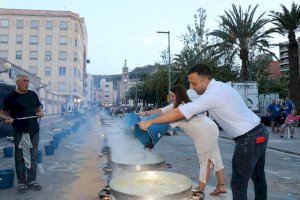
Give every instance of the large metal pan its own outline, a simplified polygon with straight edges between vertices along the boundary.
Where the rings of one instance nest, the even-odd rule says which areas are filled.
[[[192,184],[190,179],[183,175],[175,173],[159,171],[145,171],[141,172],[136,172],[128,173],[124,175],[118,177],[114,177],[109,183],[113,199],[118,200],[181,200],[190,200],[191,196],[191,192]]]
[[[114,154],[112,154],[111,163],[113,174],[122,174],[126,172],[143,171],[149,171],[153,170],[158,171],[165,170],[166,168],[165,160],[164,156],[158,154],[144,153],[145,154],[139,153],[141,154],[131,154],[124,156],[114,156]]]

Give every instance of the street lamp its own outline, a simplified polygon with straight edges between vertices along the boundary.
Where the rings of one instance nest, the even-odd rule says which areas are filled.
[[[1,71],[0,72],[1,73],[3,73],[9,71],[11,68],[11,64],[7,62],[6,61],[3,65],[3,69],[5,70]]]
[[[162,34],[168,34],[168,91],[170,91],[171,87],[171,64],[170,49],[170,31],[157,31],[157,33]]]

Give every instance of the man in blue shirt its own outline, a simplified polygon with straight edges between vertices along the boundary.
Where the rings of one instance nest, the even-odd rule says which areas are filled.
[[[280,122],[280,108],[277,103],[276,105],[276,100],[272,100],[272,105],[271,103],[268,107],[269,118],[271,125],[272,129],[272,133],[277,132],[279,130]]]

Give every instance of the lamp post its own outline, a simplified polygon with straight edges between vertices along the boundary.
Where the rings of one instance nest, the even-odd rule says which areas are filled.
[[[11,68],[11,64],[7,62],[6,61],[3,65],[3,69],[5,70],[1,71],[0,72],[1,73],[3,73],[9,71]]]
[[[170,31],[157,31],[157,33],[162,34],[168,34],[168,91],[170,91],[171,87],[171,64],[170,49]]]
[[[137,91],[138,93],[137,88],[138,80],[137,71],[137,70],[135,69],[136,70],[135,73],[136,78],[135,91],[135,110],[137,111],[138,102],[137,101]]]

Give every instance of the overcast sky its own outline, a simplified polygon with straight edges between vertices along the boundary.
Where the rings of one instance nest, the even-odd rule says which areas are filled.
[[[241,5],[244,9],[248,8],[250,1],[252,6],[259,5],[256,15],[273,10],[280,11],[280,4],[283,3],[289,8],[293,0],[253,0],[249,1],[243,0],[0,0],[0,7],[5,8],[28,9],[63,10],[70,11],[77,13],[85,18],[88,34],[88,57],[92,60],[87,69],[89,73],[96,74],[115,74],[120,73],[126,57],[128,65],[130,71],[136,67],[153,64],[160,59],[159,53],[167,48],[167,34],[157,34],[156,31],[170,31],[171,35],[171,54],[179,53],[182,48],[182,43],[178,37],[187,32],[186,25],[195,23],[193,17],[200,7],[205,8],[207,16],[206,27],[210,30],[216,29],[218,24],[219,16],[223,14],[225,10],[231,9],[231,4]],[[276,43],[288,40],[278,35],[274,35],[275,37],[272,42]],[[273,50],[278,52],[278,49]]]

